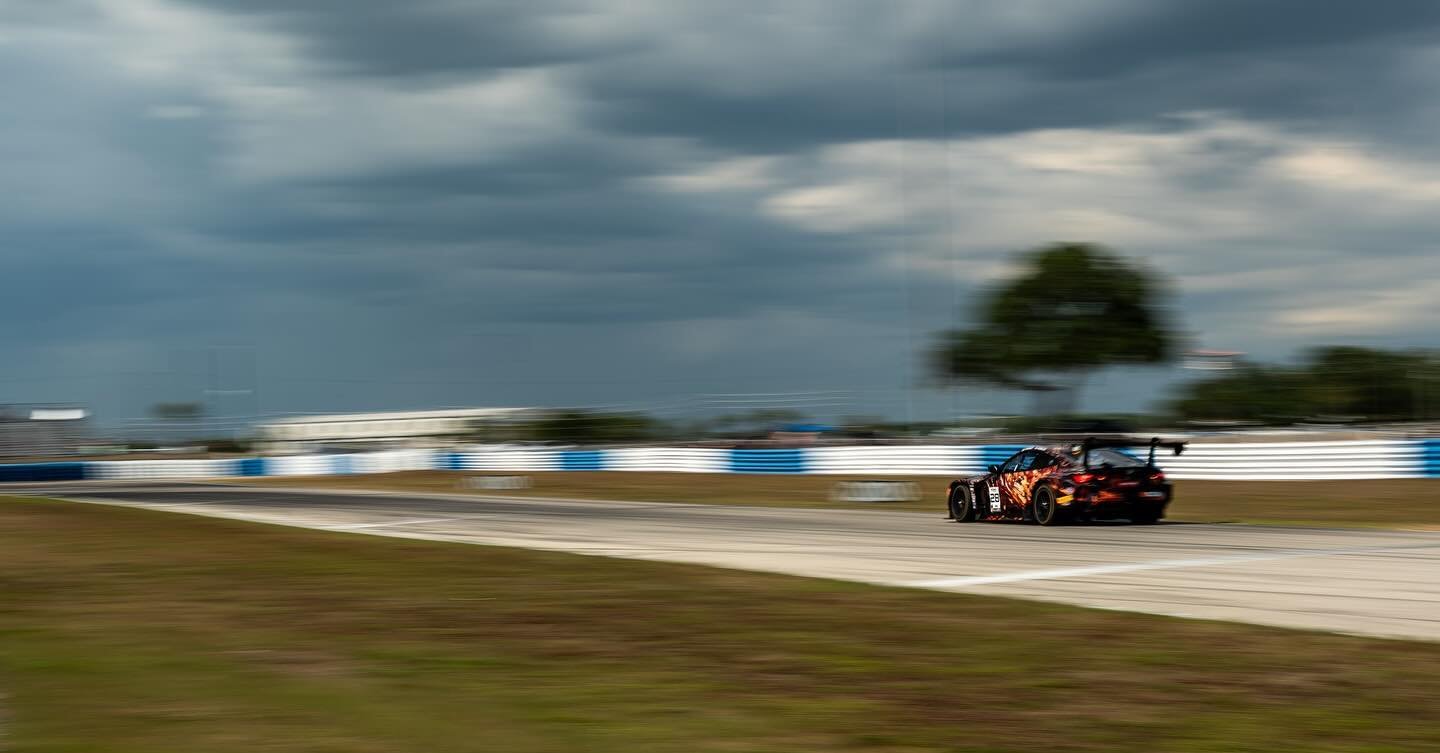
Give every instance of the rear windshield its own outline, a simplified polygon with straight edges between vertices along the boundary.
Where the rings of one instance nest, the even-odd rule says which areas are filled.
[[[1092,449],[1089,454],[1089,464],[1092,468],[1108,464],[1113,467],[1140,467],[1145,465],[1144,461],[1118,450],[1110,449]]]

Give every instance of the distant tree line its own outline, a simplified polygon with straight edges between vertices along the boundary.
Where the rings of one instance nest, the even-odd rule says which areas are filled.
[[[1176,386],[1173,398],[1155,412],[1144,414],[1041,413],[985,421],[985,427],[1007,433],[1107,433],[1135,431],[1160,425],[1199,422],[1287,425],[1303,422],[1341,423],[1440,419],[1440,353],[1333,346],[1311,350],[1295,365],[1268,365],[1242,362],[1231,370]],[[565,410],[517,424],[497,427],[481,441],[527,441],[588,445],[716,439],[741,440],[765,438],[773,432],[808,419],[804,413],[791,410],[764,409],[696,419],[665,420],[639,413]],[[953,428],[946,422],[931,421],[910,425],[872,417],[853,416],[840,421],[836,434],[852,438],[922,435]]]
[[[1242,362],[1236,369],[1183,385],[1169,407],[1176,417],[1191,421],[1243,421],[1270,424],[1287,424],[1302,421],[1332,422],[1426,420],[1440,418],[1440,355],[1424,351],[1395,351],[1349,346],[1329,346],[1311,350],[1295,365],[1266,365]]]
[[[1037,397],[1031,415],[1008,422],[1004,429],[1089,431],[1108,422],[1104,417],[1078,415],[1079,393],[1090,373],[1112,366],[1160,365],[1173,362],[1181,343],[1169,314],[1171,287],[1164,278],[1141,265],[1095,245],[1067,243],[1048,246],[1022,254],[1015,277],[973,295],[971,326],[940,333],[930,352],[931,373],[947,384],[968,383],[1022,391]],[[1440,360],[1433,351],[1390,351],[1365,347],[1329,346],[1312,349],[1295,365],[1239,364],[1237,368],[1179,386],[1156,420],[1287,424],[1305,421],[1331,422],[1425,420],[1440,418]]]
[[[601,444],[652,440],[664,436],[662,423],[654,418],[640,413],[609,413],[566,409],[515,427],[534,441],[564,443]]]

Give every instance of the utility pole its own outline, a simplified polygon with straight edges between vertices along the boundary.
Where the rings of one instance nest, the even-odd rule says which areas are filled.
[[[254,345],[211,345],[207,351],[208,361],[207,387],[204,392],[210,418],[207,430],[213,437],[218,436],[216,420],[221,418],[221,397],[250,397],[251,419],[259,418],[258,379],[258,355]],[[249,385],[238,384],[224,378],[226,370],[221,356],[227,352],[234,354],[249,354],[249,368],[229,369],[233,373],[239,371],[243,378],[248,378]],[[230,439],[239,439],[244,426],[238,423],[230,428]],[[223,418],[228,421],[242,417],[227,413]]]

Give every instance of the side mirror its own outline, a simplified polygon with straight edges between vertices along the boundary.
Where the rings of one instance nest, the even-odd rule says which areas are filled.
[[[989,465],[988,468],[988,472],[993,474],[999,472],[999,465]]]

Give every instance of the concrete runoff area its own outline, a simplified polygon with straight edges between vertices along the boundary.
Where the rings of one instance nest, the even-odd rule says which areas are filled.
[[[1169,520],[1197,523],[1258,523],[1313,527],[1403,528],[1440,530],[1440,505],[1430,504],[1440,490],[1440,479],[1408,479],[1304,481],[1175,481],[1176,498],[1166,514]],[[584,499],[721,504],[739,506],[842,508],[930,513],[944,509],[950,476],[887,476],[885,480],[916,483],[921,496],[919,500],[856,504],[837,497],[836,490],[848,481],[863,481],[867,478],[809,474],[710,474],[624,471],[525,472],[526,489],[489,490],[508,497]],[[496,483],[490,472],[427,471],[368,474],[228,479],[224,482],[269,487],[449,494],[474,491],[472,484]]]
[[[596,501],[521,499],[498,496],[326,491],[151,482],[50,484],[7,489],[7,493],[116,504],[333,531],[562,551],[601,556],[690,563],[870,583],[1042,600],[1090,607],[1397,638],[1440,640],[1440,532],[1323,529],[1217,524],[1101,525],[1046,528],[1020,524],[952,523],[937,514]]]

